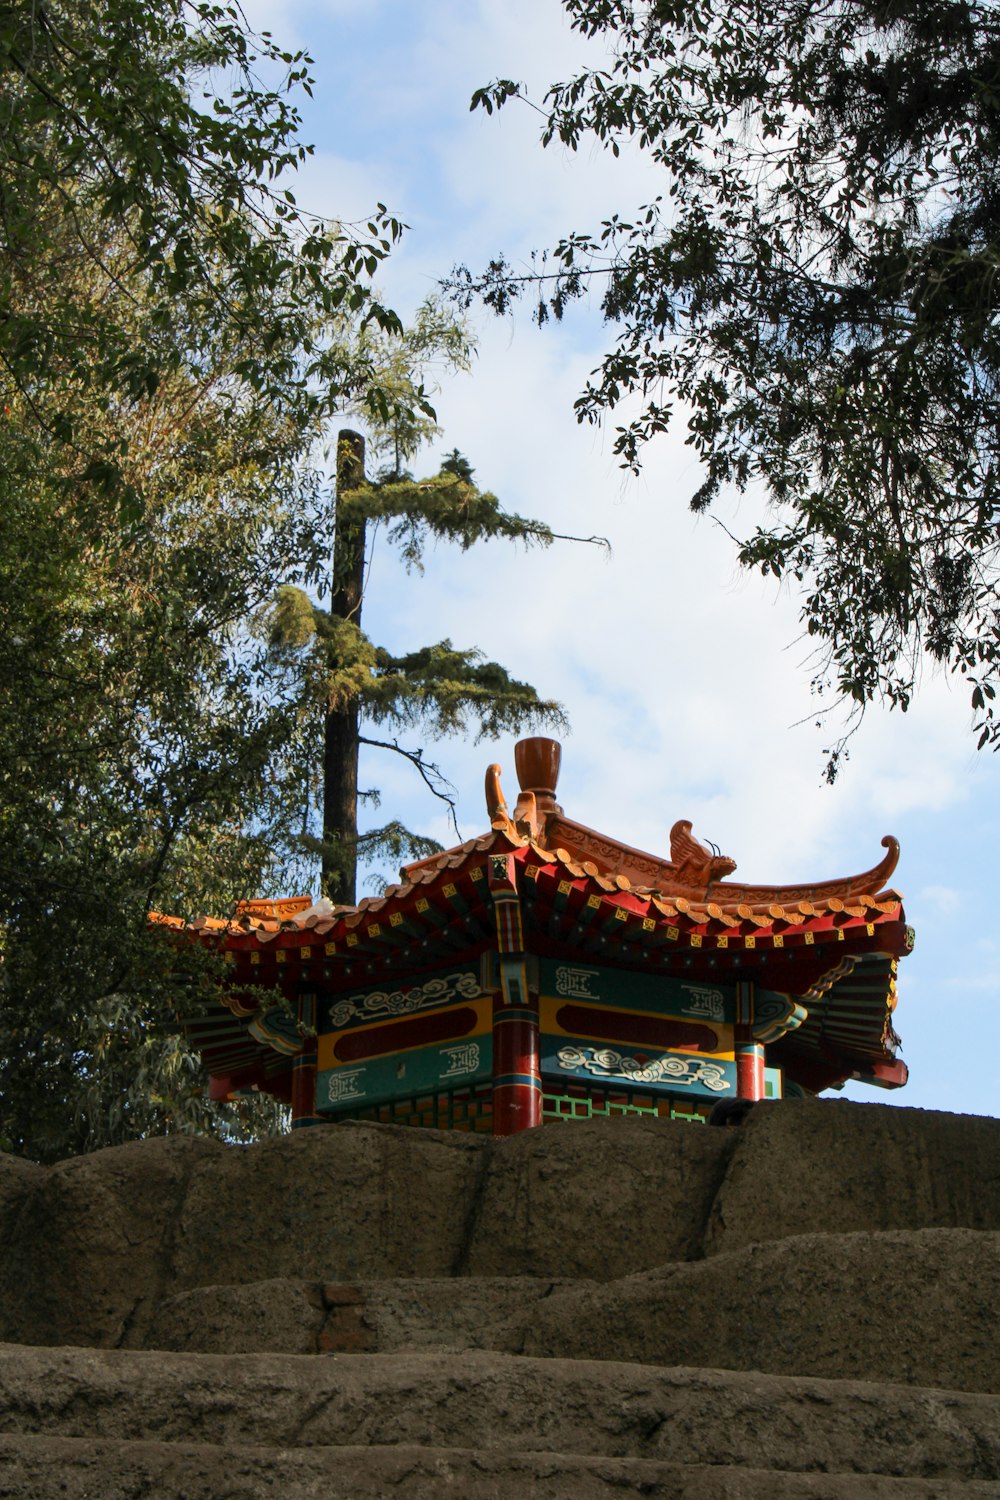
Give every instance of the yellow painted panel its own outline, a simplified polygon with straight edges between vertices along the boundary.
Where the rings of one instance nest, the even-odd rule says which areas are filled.
[[[477,1037],[490,1033],[492,1029],[492,997],[488,995],[474,1000],[464,1000],[455,1005],[435,1010],[426,1010],[403,1015],[393,1016],[381,1021],[374,1021],[362,1027],[353,1027],[319,1036],[317,1043],[317,1067],[319,1071],[345,1066],[358,1066],[357,1060],[345,1062],[334,1055],[334,1047],[342,1036],[360,1031],[370,1032],[433,1016],[439,1018],[451,1012],[470,1008],[475,1011],[477,1019],[473,1029],[462,1033],[462,1039]],[[380,1056],[401,1055],[428,1045],[438,1045],[438,1039],[432,1042],[425,1038],[392,1053],[385,1053]],[[439,1039],[442,1045],[448,1041],[447,1035]]]
[[[696,1055],[730,1060],[735,1057],[734,1029],[732,1025],[688,1017],[659,1015],[652,1017],[650,1012],[626,1010],[618,1006],[589,1006],[578,1000],[543,996],[540,1000],[540,1029],[545,1035],[583,1037],[590,1040],[626,1043],[634,1048],[644,1044],[630,1041],[622,1035],[616,1035],[611,1022],[605,1022],[605,1017],[638,1017],[705,1025],[715,1032],[720,1044],[717,1050]],[[570,1004],[578,1014],[591,1010],[600,1014],[601,1031],[582,1029],[567,1031],[556,1019],[558,1011]],[[688,1050],[674,1048],[660,1050]],[[651,1042],[648,1046],[660,1046]]]

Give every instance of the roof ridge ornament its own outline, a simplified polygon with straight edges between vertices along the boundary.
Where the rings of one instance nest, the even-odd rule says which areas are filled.
[[[517,841],[545,841],[545,832],[550,816],[561,814],[563,810],[555,798],[561,760],[561,743],[548,738],[537,736],[518,741],[514,746],[515,765],[519,786],[519,794],[512,815],[508,809],[500,784],[501,766],[494,762],[487,768],[485,782],[486,805],[492,828],[503,832]]]
[[[518,741],[514,746],[515,766],[521,792],[534,792],[540,804],[546,797],[555,802],[555,794],[561,763],[561,743],[546,737],[535,736]]]
[[[561,743],[548,737],[534,736],[518,741],[514,746],[515,767],[519,785],[519,796],[514,808],[513,821],[519,836],[530,839],[543,839],[550,816],[563,812],[555,797],[561,762]]]
[[[514,841],[518,841],[518,836],[503,793],[500,780],[502,769],[500,763],[491,763],[487,768],[485,775],[485,795],[487,814],[492,829],[504,833]]]
[[[708,847],[692,835],[692,824],[690,820],[681,819],[675,822],[670,832],[670,859],[675,868],[676,879],[679,884],[708,887],[736,870],[737,864],[731,857],[721,855],[716,849]]]

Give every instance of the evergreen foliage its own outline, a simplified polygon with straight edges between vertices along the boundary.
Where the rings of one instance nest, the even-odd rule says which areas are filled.
[[[442,461],[441,468],[442,473],[452,474],[469,483],[473,481],[474,471],[468,459],[456,449],[451,450]]]
[[[449,806],[454,824],[454,800],[449,786],[422,747],[371,738],[371,727],[394,734],[418,730],[422,739],[474,734],[477,739],[544,725],[559,727],[566,723],[558,703],[541,699],[534,687],[511,677],[505,668],[474,648],[456,649],[449,640],[399,654],[376,645],[362,628],[363,589],[349,618],[313,603],[307,590],[286,584],[279,592],[267,624],[272,659],[287,672],[287,694],[294,697],[297,683],[305,701],[326,705],[327,713],[348,717],[345,732],[355,771],[360,744],[394,751],[410,761],[431,790]],[[428,541],[456,542],[464,552],[478,541],[501,539],[548,546],[553,537],[545,525],[504,511],[495,495],[479,492],[471,482],[445,470],[421,481],[390,476],[381,482],[337,491],[336,526],[355,530],[357,548],[366,548],[368,521],[387,522],[386,536],[408,568],[419,568]],[[303,846],[321,855],[334,878],[327,882],[338,900],[356,900],[356,867],[387,856],[421,859],[441,847],[395,823],[361,832],[356,826],[357,791],[340,792],[352,805],[338,812],[320,805],[324,797],[314,777],[302,783],[314,786],[315,809],[339,834],[334,842],[306,831]],[[413,457],[418,436],[412,433],[398,453],[403,460]],[[306,757],[318,768],[323,758],[318,747]],[[305,828],[313,819],[310,805],[302,813]],[[311,734],[318,734],[318,720],[311,721]]]

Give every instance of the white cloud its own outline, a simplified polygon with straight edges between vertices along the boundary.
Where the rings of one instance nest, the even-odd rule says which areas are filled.
[[[937,885],[924,886],[918,893],[916,901],[932,913],[950,915],[959,911],[962,906],[962,897],[960,892],[952,887]]]
[[[971,974],[965,974],[958,976],[953,976],[947,980],[947,987],[952,991],[992,993],[1000,992],[1000,968]]]

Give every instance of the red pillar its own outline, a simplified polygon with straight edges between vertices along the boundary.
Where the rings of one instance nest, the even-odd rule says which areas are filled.
[[[292,1063],[291,1117],[291,1128],[295,1129],[322,1123],[320,1117],[316,1115],[315,1101],[317,1053],[315,1032],[316,1002],[314,994],[306,994],[299,997],[298,1007],[300,1028],[305,1036],[301,1052],[295,1056]]]
[[[294,1058],[292,1066],[291,1128],[294,1129],[318,1123],[315,1111],[316,1054],[314,1048]]]
[[[509,1005],[502,992],[494,997],[493,1028],[493,1135],[506,1136],[542,1124],[542,1094],[539,1053],[539,1015],[536,997],[531,997],[526,1004]]]
[[[510,1135],[542,1124],[542,1100],[539,1048],[539,1016],[537,995],[529,993],[523,924],[517,887],[517,866],[513,852],[490,854],[487,864],[489,887],[494,904],[500,989],[494,996],[493,1023],[493,1135]]]
[[[737,1094],[739,1098],[758,1100],[765,1098],[764,1063],[764,1045],[752,1042],[736,1042]]]
[[[737,1080],[737,1096],[744,1099],[759,1100],[765,1098],[764,1069],[764,1046],[753,1038],[755,987],[752,981],[742,981],[737,984],[735,1038],[735,1045]]]

